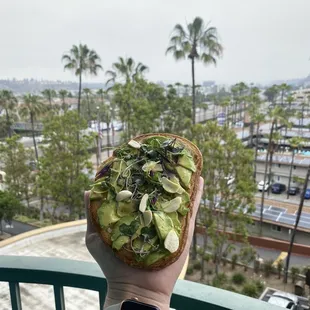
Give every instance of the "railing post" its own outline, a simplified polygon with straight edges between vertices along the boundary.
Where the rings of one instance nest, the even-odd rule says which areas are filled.
[[[62,286],[54,285],[54,292],[55,304],[56,310],[65,310],[65,303],[63,287]]]
[[[20,291],[19,283],[15,282],[9,282],[10,296],[11,300],[12,310],[22,310],[21,300]]]

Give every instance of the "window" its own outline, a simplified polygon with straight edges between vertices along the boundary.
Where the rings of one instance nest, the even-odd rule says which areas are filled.
[[[282,227],[277,225],[272,225],[271,229],[274,231],[281,232],[282,231]]]
[[[281,177],[279,176],[278,175],[277,180],[280,181]]]

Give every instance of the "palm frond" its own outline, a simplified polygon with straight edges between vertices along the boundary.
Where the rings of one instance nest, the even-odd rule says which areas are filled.
[[[199,60],[201,60],[205,65],[212,64],[216,65],[217,64],[216,59],[215,57],[209,54],[205,53],[204,53],[200,56]]]

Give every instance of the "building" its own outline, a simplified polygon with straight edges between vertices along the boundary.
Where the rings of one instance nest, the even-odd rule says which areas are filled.
[[[301,89],[294,91],[291,93],[295,100],[300,103],[309,101],[310,93],[310,88],[304,88],[306,89]]]

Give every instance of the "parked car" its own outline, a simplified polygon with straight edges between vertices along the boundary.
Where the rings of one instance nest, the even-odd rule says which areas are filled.
[[[310,189],[306,189],[305,195],[304,198],[306,199],[310,199]]]
[[[227,185],[231,185],[233,182],[234,184],[235,178],[231,176],[227,176],[226,178],[225,176],[225,180],[227,180]]]
[[[298,195],[296,194],[300,193],[300,188],[298,187],[289,187],[288,191],[287,191],[289,195]]]
[[[269,297],[268,303],[279,306],[280,307],[292,310],[298,310],[299,308],[299,304],[298,297],[295,295],[288,293],[280,291],[278,291],[272,294],[270,298]]]
[[[284,184],[278,183],[274,183],[272,186],[271,191],[272,189],[272,193],[279,194],[280,194],[286,190],[286,186]]]
[[[265,185],[263,179],[262,182],[261,180],[258,184],[258,187],[257,187],[259,191],[263,191],[264,188],[264,191],[267,191],[269,187],[269,183],[270,182],[266,181]]]

